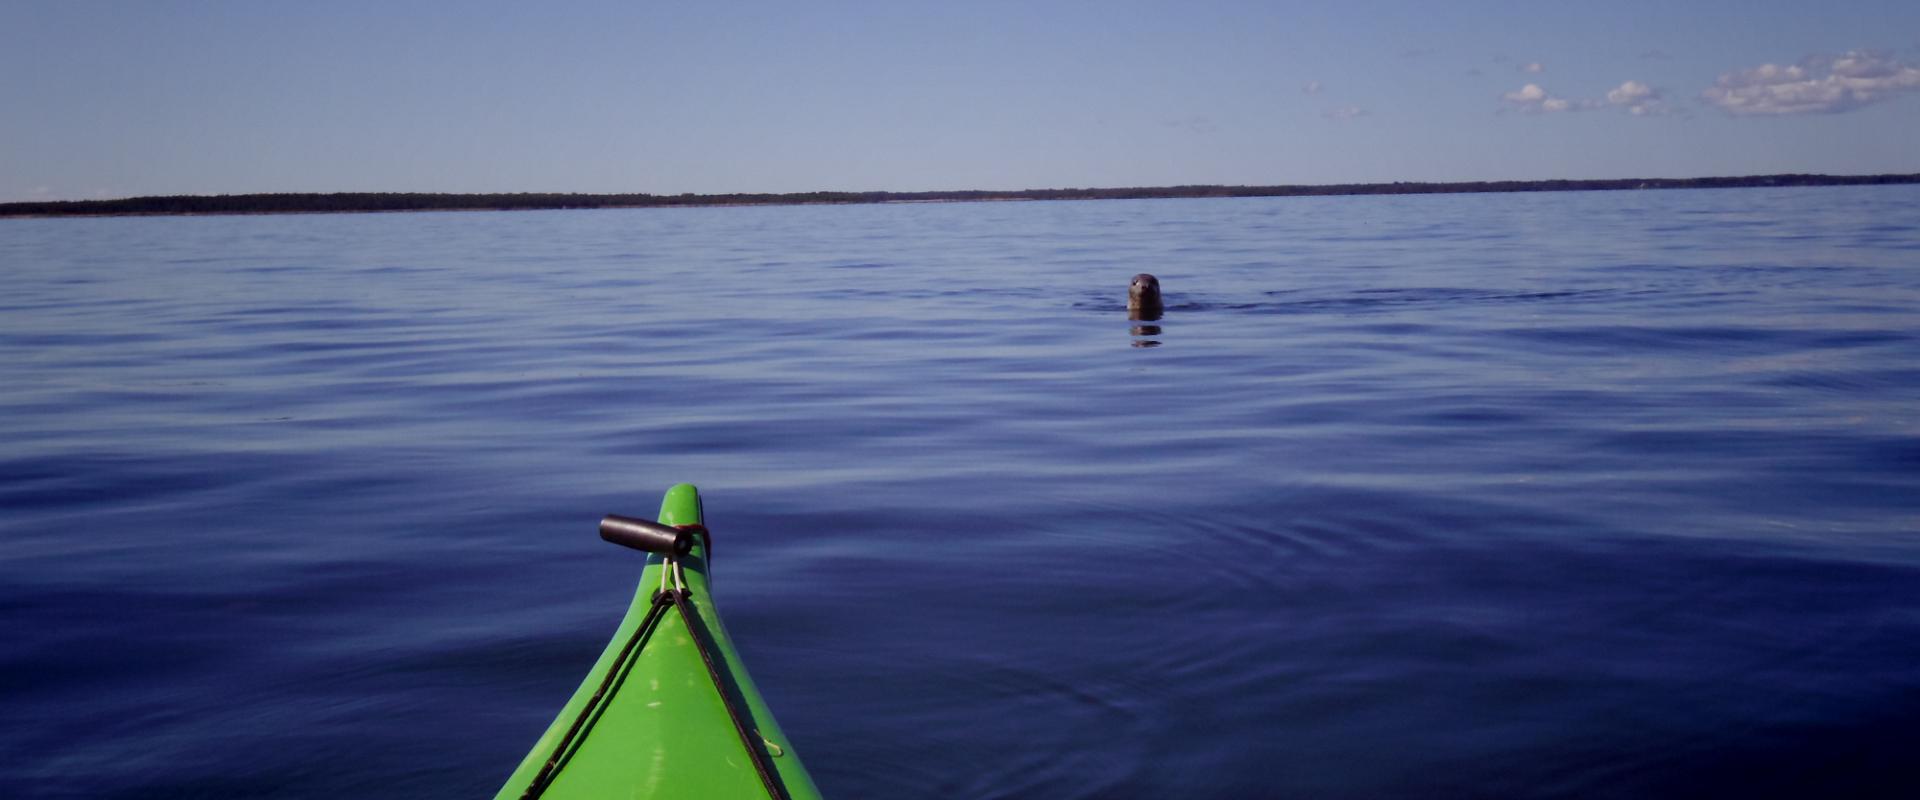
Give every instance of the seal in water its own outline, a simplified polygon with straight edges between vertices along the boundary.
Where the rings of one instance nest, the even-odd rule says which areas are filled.
[[[1159,319],[1164,310],[1158,278],[1151,274],[1142,273],[1134,276],[1131,281],[1128,296],[1129,319],[1150,321]]]

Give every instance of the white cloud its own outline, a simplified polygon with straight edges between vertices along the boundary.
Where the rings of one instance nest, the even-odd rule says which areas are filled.
[[[1657,93],[1646,84],[1633,80],[1628,80],[1615,89],[1611,90],[1607,94],[1608,101],[1616,105],[1629,105],[1641,102],[1656,97]]]
[[[1538,84],[1529,83],[1518,90],[1505,93],[1501,97],[1511,108],[1527,113],[1545,113],[1581,110],[1597,107],[1592,101],[1572,101],[1551,95]]]
[[[1607,92],[1606,97],[1607,103],[1613,106],[1625,108],[1628,112],[1636,116],[1647,116],[1667,113],[1667,108],[1660,91],[1640,81],[1630,80],[1624,82],[1618,87]]]
[[[1358,106],[1349,105],[1329,109],[1323,112],[1323,116],[1328,119],[1342,121],[1370,115],[1368,110]]]
[[[1521,65],[1518,69],[1523,72],[1531,74],[1538,74],[1544,72],[1544,67],[1541,62],[1535,61]]]
[[[1713,86],[1702,92],[1702,99],[1733,115],[1776,115],[1837,113],[1854,110],[1887,100],[1903,92],[1920,90],[1920,69],[1877,53],[1854,51],[1833,59],[1810,58],[1797,65],[1785,66],[1770,64],[1722,75]]]
[[[1519,104],[1527,104],[1538,103],[1547,97],[1546,91],[1536,84],[1529,83],[1517,91],[1505,93],[1502,98],[1509,102]]]
[[[1321,82],[1316,80],[1306,82],[1301,88],[1301,91],[1309,95],[1319,94],[1322,90],[1323,86]]]
[[[1553,95],[1538,84],[1528,83],[1518,90],[1504,93],[1501,97],[1508,109],[1530,114],[1600,110],[1611,107],[1623,109],[1636,116],[1665,114],[1669,112],[1660,90],[1636,80],[1628,80],[1606,93],[1605,98],[1566,98]]]

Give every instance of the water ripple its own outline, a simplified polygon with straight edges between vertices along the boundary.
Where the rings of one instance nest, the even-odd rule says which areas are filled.
[[[1918,226],[1904,223],[1914,187],[1823,189],[274,217],[0,221],[9,292],[0,307],[0,647],[0,779],[44,796],[474,796],[493,791],[584,673],[630,597],[638,563],[592,537],[600,513],[649,513],[669,483],[699,482],[718,542],[716,601],[783,727],[831,797],[1660,796],[1691,794],[1914,794],[1903,736],[1920,709],[1920,491]],[[1125,279],[1143,270],[1161,276],[1169,306],[1150,334],[1124,314]]]

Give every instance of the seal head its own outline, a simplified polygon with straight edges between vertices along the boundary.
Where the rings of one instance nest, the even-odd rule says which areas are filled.
[[[1152,274],[1142,273],[1134,276],[1131,281],[1128,294],[1128,309],[1130,318],[1134,319],[1157,320],[1162,313],[1164,308],[1158,279]]]

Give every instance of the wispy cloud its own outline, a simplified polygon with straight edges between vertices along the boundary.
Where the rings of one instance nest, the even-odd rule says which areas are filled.
[[[1881,54],[1853,51],[1837,58],[1812,57],[1795,65],[1783,66],[1770,63],[1723,75],[1700,95],[1705,101],[1732,115],[1781,115],[1837,113],[1860,109],[1920,88],[1920,69]]]
[[[1301,91],[1309,95],[1315,95],[1320,93],[1324,88],[1322,83],[1317,80],[1312,80],[1307,82],[1301,87]]]
[[[30,187],[0,186],[0,202],[36,202],[56,199],[53,187],[44,185]]]
[[[1518,71],[1530,74],[1539,74],[1545,72],[1545,67],[1541,62],[1533,61],[1517,67]]]
[[[1190,133],[1204,135],[1218,132],[1218,127],[1209,117],[1202,115],[1193,115],[1185,118],[1164,120],[1163,124],[1168,127],[1183,130]]]
[[[1348,105],[1328,109],[1321,114],[1327,119],[1339,121],[1349,120],[1370,115],[1367,109],[1353,105]]]
[[[1659,60],[1663,61],[1672,59],[1672,55],[1658,48],[1645,50],[1641,53],[1639,57],[1644,60]]]

